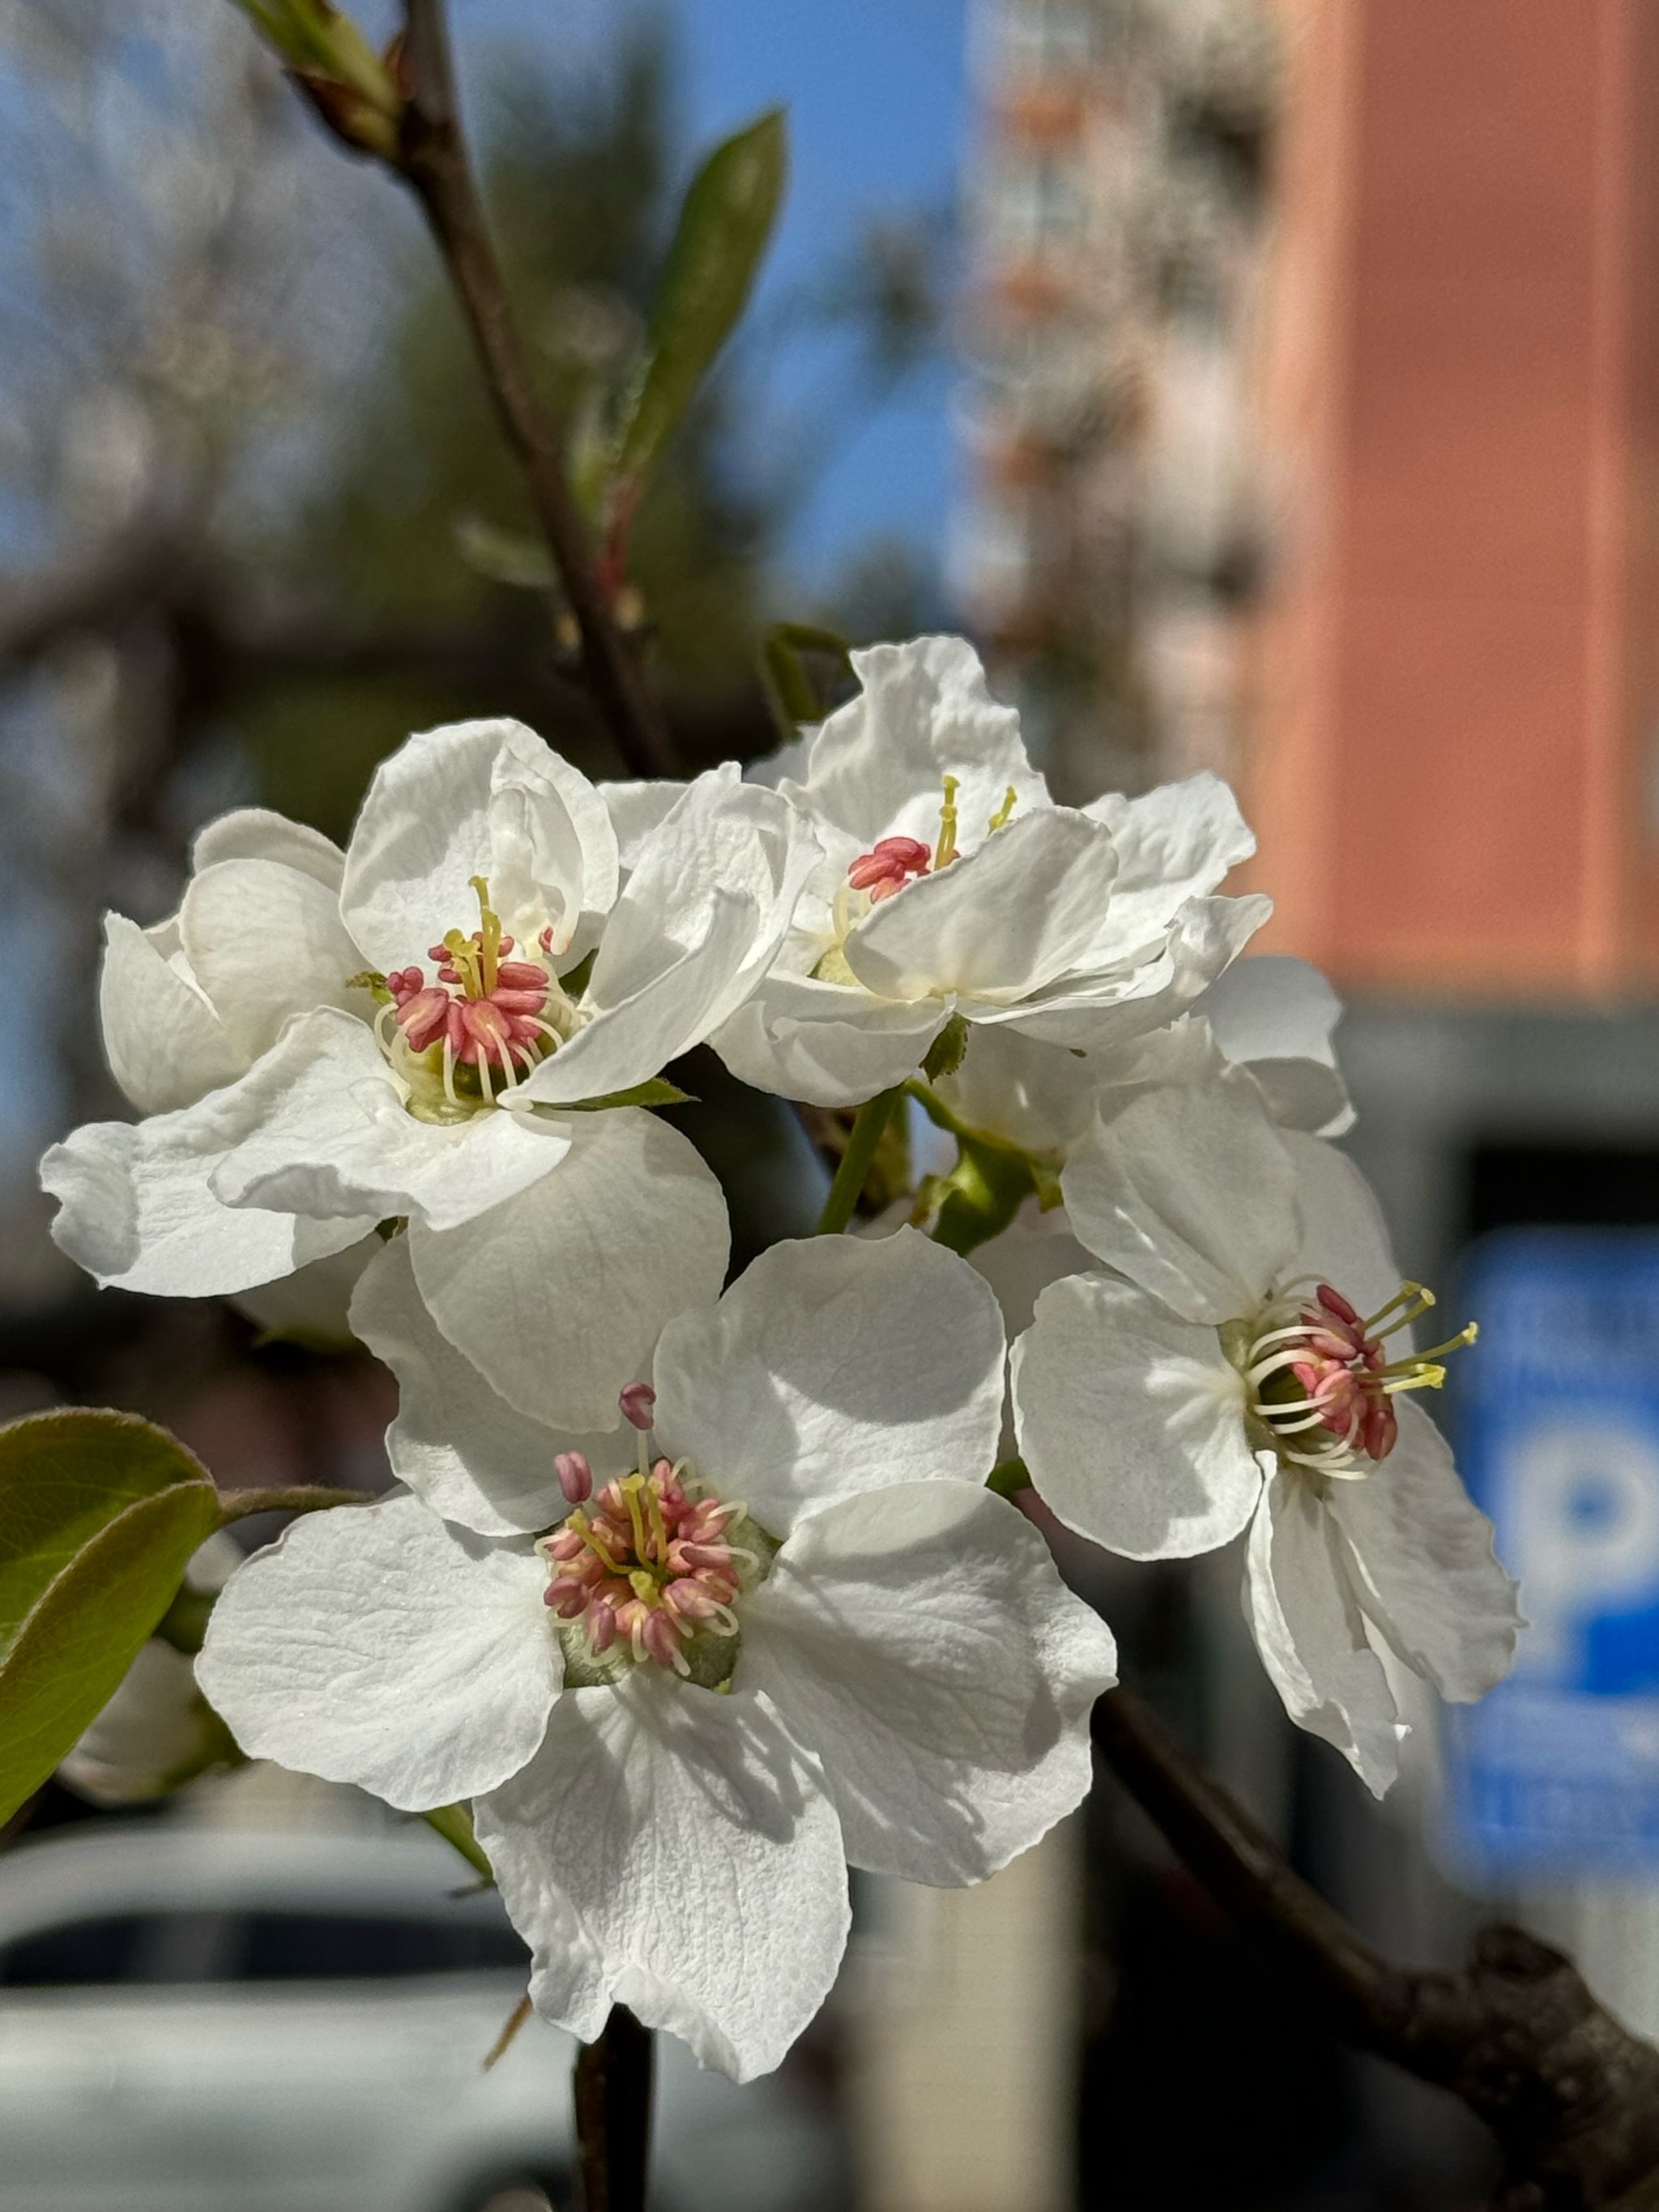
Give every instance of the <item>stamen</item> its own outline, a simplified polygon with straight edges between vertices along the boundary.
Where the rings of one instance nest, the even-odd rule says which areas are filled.
[[[943,778],[944,794],[940,814],[939,834],[934,848],[933,865],[935,870],[941,869],[957,858],[957,839],[958,826],[958,817],[956,801],[959,783],[958,777],[947,774]]]
[[[1006,789],[1002,803],[988,821],[988,834],[992,834],[1007,823],[1017,805],[1017,794],[1015,787],[1011,785]]]

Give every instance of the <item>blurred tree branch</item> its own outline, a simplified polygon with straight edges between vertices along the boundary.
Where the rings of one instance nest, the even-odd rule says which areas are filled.
[[[1494,2212],[1652,2212],[1659,2204],[1659,2052],[1626,2031],[1595,1999],[1569,1959],[1517,1928],[1494,1924],[1480,1931],[1462,1973],[1402,1969],[1382,1958],[1303,1879],[1233,1798],[1191,1765],[1138,1697],[1120,1686],[1094,1706],[1093,1741],[1108,1765],[1213,1898],[1265,1954],[1291,1974],[1342,2038],[1456,2095],[1493,2130],[1504,2163]]]
[[[556,431],[539,404],[482,206],[457,111],[443,0],[405,0],[406,33],[399,64],[407,95],[397,167],[421,203],[463,307],[495,411],[521,468],[580,637],[583,669],[597,704],[629,768],[643,777],[672,774],[677,763],[666,729],[642,681],[632,648],[617,624],[566,477]]]

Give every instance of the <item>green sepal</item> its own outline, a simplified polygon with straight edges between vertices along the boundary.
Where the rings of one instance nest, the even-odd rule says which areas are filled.
[[[30,1416],[0,1429],[0,1820],[9,1817],[48,1777],[117,1689],[137,1653],[170,1610],[191,1554],[220,1523],[220,1502],[208,1472],[178,1440],[135,1414],[76,1408]]]
[[[364,970],[346,979],[345,988],[362,988],[368,992],[378,1007],[393,1004],[393,996],[388,987],[386,975],[380,971]]]
[[[572,1102],[562,1102],[554,1105],[538,1103],[538,1110],[556,1115],[574,1112],[594,1112],[627,1107],[661,1107],[695,1103],[693,1096],[662,1077],[652,1079],[619,1091]]]
[[[427,1810],[420,1816],[465,1859],[486,1885],[495,1886],[494,1870],[482,1846],[477,1842],[471,1814],[464,1805],[453,1804]]]
[[[969,1028],[964,1018],[958,1013],[953,1013],[932,1042],[921,1063],[923,1074],[930,1083],[955,1073],[963,1061],[969,1038]]]
[[[456,520],[453,534],[461,559],[476,573],[495,582],[514,588],[544,592],[557,587],[556,570],[542,541],[500,526],[477,514],[465,514]]]
[[[1000,1462],[987,1478],[986,1486],[1004,1498],[1012,1498],[1018,1492],[1032,1487],[1031,1478],[1024,1459],[1016,1455]]]
[[[932,1238],[964,1255],[1000,1233],[1011,1224],[1022,1204],[1036,1188],[1029,1157],[1017,1149],[965,1134],[958,1134],[958,1162],[947,1176],[927,1177],[919,1194],[919,1212],[933,1217]]]

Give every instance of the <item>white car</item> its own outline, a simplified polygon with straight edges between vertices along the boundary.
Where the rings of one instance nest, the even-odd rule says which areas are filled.
[[[467,1879],[462,1861],[418,1825],[388,1837],[312,1830],[280,1832],[148,1821],[24,1842],[0,1857],[0,2212],[531,2212],[543,2191],[559,2212],[574,2203],[569,2038],[532,2018],[490,2071],[482,2063],[526,1988],[526,1956],[491,1891],[454,1893]],[[653,2212],[832,2212],[844,2199],[836,2132],[815,2104],[778,2076],[739,2088],[659,2037]]]

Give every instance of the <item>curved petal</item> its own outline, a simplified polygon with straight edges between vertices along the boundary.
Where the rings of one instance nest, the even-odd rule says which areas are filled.
[[[775,2066],[823,2003],[840,1964],[849,1920],[840,1829],[817,1766],[799,1752],[763,1698],[738,1691],[722,1695],[636,1676],[619,1689],[577,1690],[561,1698],[540,1754],[520,1775],[477,1803],[474,1816],[511,1917],[535,1951],[531,1994],[543,2014],[591,2041],[614,2002],[686,2041],[702,2061],[745,2081]]]
[[[243,1292],[347,1248],[373,1231],[376,1215],[308,1220],[287,1212],[228,1206],[213,1193],[212,1178],[236,1141],[244,1118],[264,1110],[268,1072],[262,1061],[243,1079],[189,1108],[138,1123],[86,1124],[46,1153],[39,1169],[42,1187],[61,1202],[51,1231],[61,1249],[104,1285],[154,1295],[196,1297]]]
[[[1141,948],[1133,960],[1123,961],[1124,942],[1108,916],[1097,939],[1078,962],[1078,974],[1051,987],[1028,1003],[980,1012],[977,1019],[1009,1021],[1027,1035],[1073,1048],[1103,1053],[1176,1018],[1222,974],[1273,911],[1271,899],[1255,893],[1243,897],[1194,897],[1179,910],[1161,944]]]
[[[912,1075],[952,1012],[951,1000],[929,998],[909,1003],[881,1000],[860,988],[791,974],[775,973],[765,979],[751,999],[713,1033],[710,1042],[732,1074],[756,1088],[820,1106],[856,1105]]]
[[[459,1124],[434,1125],[410,1115],[369,1029],[335,1009],[319,1009],[292,1023],[260,1066],[280,1071],[267,1112],[244,1129],[214,1173],[214,1189],[228,1206],[288,1208],[307,1216],[367,1215],[370,1222],[405,1214],[433,1229],[450,1229],[519,1195],[562,1162],[571,1143],[566,1125],[505,1109],[485,1110]]]
[[[975,1022],[958,1069],[933,1086],[953,1113],[970,1127],[1034,1152],[1063,1154],[1091,1124],[1100,1085],[1115,1075],[1115,1055],[1079,1054],[1065,1048],[1039,1042],[1009,1026]]]
[[[799,1521],[764,1582],[744,1602],[737,1682],[772,1699],[791,1732],[820,1759],[853,1864],[941,1887],[981,1881],[1033,1844],[1086,1795],[1091,1776],[1087,1717],[1095,1697],[1115,1680],[1115,1646],[1103,1623],[1063,1585],[1041,1534],[1007,1501],[969,1482],[903,1482],[868,1498],[844,1498]]]
[[[1363,1315],[1374,1313],[1401,1291],[1401,1278],[1378,1204],[1366,1180],[1351,1159],[1328,1142],[1296,1132],[1285,1132],[1283,1141],[1295,1175],[1303,1232],[1289,1271],[1295,1277],[1310,1276],[1338,1286]],[[1403,1352],[1410,1347],[1410,1330],[1389,1337],[1390,1352]]]
[[[449,928],[475,927],[478,904],[471,878],[488,874],[491,862],[491,803],[497,763],[505,753],[524,761],[533,772],[548,750],[536,734],[517,721],[499,718],[453,724],[413,735],[376,769],[349,844],[340,897],[343,921],[370,965],[386,972],[423,959]]]
[[[1207,770],[1180,781],[1162,785],[1133,799],[1110,793],[1082,810],[1110,827],[1121,860],[1114,900],[1114,918],[1127,934],[1139,933],[1149,939],[1164,928],[1187,899],[1212,891],[1233,866],[1254,854],[1257,845],[1229,785]]]
[[[1341,1003],[1323,975],[1308,963],[1288,955],[1257,955],[1237,960],[1205,993],[1194,1009],[1207,1020],[1219,1048],[1230,1061],[1249,1065],[1279,1125],[1327,1137],[1343,1133],[1355,1118],[1336,1061],[1332,1034],[1342,1015]]]
[[[618,846],[621,867],[625,877],[636,866],[643,844],[687,789],[685,782],[667,778],[621,781],[601,781],[597,787],[607,807]]]
[[[187,888],[179,919],[182,945],[198,981],[218,1014],[245,1066],[274,1044],[287,1020],[319,1006],[331,1006],[363,1018],[374,1010],[366,991],[348,989],[349,980],[362,969],[362,959],[339,915],[337,895],[310,875],[268,859],[236,859],[217,862],[197,874]]]
[[[326,1351],[350,1348],[354,1338],[349,1312],[353,1293],[367,1266],[381,1248],[380,1238],[372,1235],[282,1278],[236,1294],[233,1302],[269,1336]]]
[[[1011,1341],[1031,1325],[1038,1297],[1048,1286],[1069,1277],[1092,1273],[1094,1259],[1076,1239],[1063,1206],[1043,1212],[1034,1198],[1025,1201],[1006,1230],[974,1249],[969,1261],[994,1291]]]
[[[803,791],[806,803],[865,849],[886,835],[908,835],[933,845],[938,836],[945,775],[956,775],[963,849],[973,849],[1012,787],[1018,808],[1043,808],[1049,803],[1045,782],[1028,761],[1017,713],[991,699],[982,667],[972,647],[958,636],[934,635],[866,648],[851,655],[861,692],[821,723],[811,744]]]
[[[598,1431],[616,1417],[617,1391],[643,1371],[658,1336],[672,1316],[717,1297],[729,1253],[729,1231],[720,1186],[687,1139],[657,1117],[635,1109],[572,1117],[572,1148],[556,1170],[508,1207],[440,1234],[411,1221],[409,1252],[423,1300],[441,1332],[518,1411],[556,1427]]]
[[[489,863],[485,871],[495,908],[532,940],[550,928],[549,951],[561,963],[580,960],[598,944],[603,922],[617,899],[620,865],[617,835],[604,797],[585,775],[527,731],[499,750],[493,763],[489,819]]]
[[[316,830],[264,808],[246,808],[234,811],[207,824],[196,837],[191,854],[192,872],[197,874],[213,866],[229,860],[257,860],[279,863],[308,876],[337,894],[340,890],[346,857],[334,842]]]
[[[1387,1460],[1362,1480],[1331,1483],[1326,1498],[1328,1510],[1346,1543],[1359,1605],[1403,1662],[1453,1702],[1471,1702],[1483,1696],[1510,1672],[1522,1623],[1516,1585],[1494,1556],[1492,1525],[1470,1500],[1459,1477],[1449,1447],[1430,1418],[1408,1400],[1395,1397],[1400,1437]]]
[[[665,1328],[653,1365],[658,1438],[672,1457],[687,1457],[723,1495],[741,1498],[770,1534],[783,1535],[800,1515],[833,1499],[915,1480],[982,1480],[995,1462],[1003,1391],[1004,1334],[994,1294],[966,1262],[910,1229],[885,1240],[816,1237],[778,1243],[756,1260],[715,1306],[682,1314]]]
[[[380,1248],[357,1288],[351,1307],[352,1328],[368,1348],[392,1369],[399,1386],[398,1413],[386,1437],[392,1469],[424,1503],[446,1519],[483,1534],[502,1536],[544,1529],[562,1517],[566,1509],[553,1464],[560,1449],[580,1449],[607,1474],[627,1472],[633,1463],[633,1431],[577,1436],[554,1430],[512,1407],[439,1331],[419,1293],[405,1237],[396,1237]]]
[[[1038,1296],[1032,1328],[1013,1346],[1012,1383],[1017,1437],[1038,1493],[1065,1525],[1124,1556],[1139,1559],[1191,1556],[1218,1547],[1239,1534],[1261,1495],[1261,1472],[1246,1437],[1243,1380],[1225,1358],[1214,1328],[1179,1320],[1135,1286],[1087,1274],[1054,1283]]]
[[[593,1018],[537,1067],[520,1086],[520,1097],[532,1103],[554,1105],[622,1093],[659,1074],[669,1062],[702,1040],[720,1018],[733,975],[743,967],[754,941],[757,916],[751,901],[715,891],[708,911],[706,933],[696,945],[672,953],[665,944],[665,965],[641,982],[632,996],[595,1012]]]
[[[1302,1232],[1291,1158],[1251,1079],[1232,1069],[1212,1083],[1158,1086],[1133,1092],[1123,1104],[1108,1095],[1091,1128],[1073,1148],[1060,1177],[1066,1206],[1079,1238],[1100,1258],[1188,1320],[1217,1323],[1248,1316],[1288,1267]]]
[[[1109,832],[1072,810],[1050,809],[1016,818],[974,852],[876,905],[852,930],[843,947],[848,966],[866,988],[887,999],[910,1000],[949,990],[971,999],[1012,1000],[1039,989],[1066,973],[1097,931],[1099,913],[1109,898],[1118,862]]]
[[[202,992],[167,959],[144,931],[122,915],[112,912],[105,916],[106,946],[100,976],[100,1012],[106,1053],[115,1079],[135,1106],[146,1114],[164,1113],[187,1106],[241,1074],[248,1062],[235,1048],[220,1018]]]
[[[1336,1523],[1301,1476],[1282,1470],[1270,1476],[1252,1526],[1247,1549],[1245,1611],[1265,1667],[1293,1722],[1341,1751],[1375,1796],[1383,1796],[1397,1773],[1399,1740],[1404,1732],[1382,1662],[1368,1642]]]
[[[365,1789],[401,1810],[422,1811],[493,1788],[520,1771],[540,1744],[563,1674],[544,1598],[547,1571],[527,1544],[506,1546],[452,1529],[414,1498],[395,1496],[369,1507],[317,1513],[294,1521],[276,1544],[246,1562],[217,1599],[196,1669],[203,1691],[248,1755]]]

